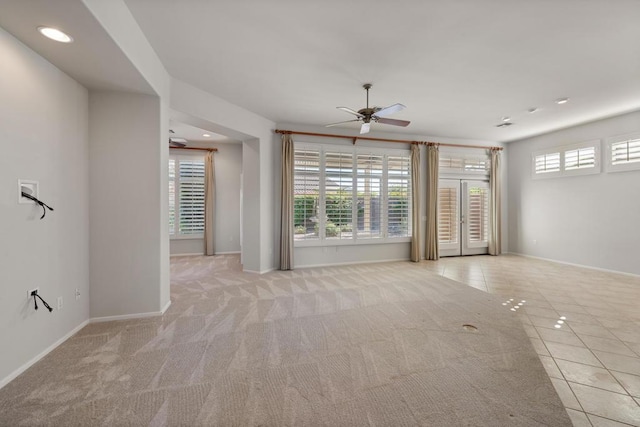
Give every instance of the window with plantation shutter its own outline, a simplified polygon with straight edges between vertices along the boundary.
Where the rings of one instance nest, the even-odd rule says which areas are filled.
[[[326,218],[324,224],[324,235],[326,239],[331,240],[346,238],[352,239],[353,183],[353,156],[351,153],[335,152],[326,152],[325,155],[324,208]]]
[[[468,206],[466,216],[466,220],[468,224],[467,228],[469,247],[479,246],[485,246],[488,240],[488,221],[489,211],[488,207],[489,201],[489,188],[470,186],[468,189]]]
[[[458,244],[458,230],[459,222],[458,210],[460,202],[458,199],[458,189],[454,187],[440,187],[438,190],[438,237],[440,245],[447,244]]]
[[[184,237],[202,237],[204,230],[204,159],[200,158],[175,155],[169,159],[169,219],[170,235],[175,238]]]
[[[411,236],[412,231],[411,228],[411,165],[409,156],[396,156],[388,155],[387,182],[388,182],[387,191],[387,225],[389,237],[404,237]]]
[[[570,150],[564,152],[564,165],[565,170],[571,170],[587,168],[591,168],[595,167],[595,157],[596,151],[595,147],[584,147],[586,148],[581,148]]]
[[[477,156],[463,151],[454,153],[445,151],[439,154],[439,170],[441,174],[448,174],[479,175],[488,175],[490,171],[491,163],[488,156]]]
[[[295,186],[294,195],[295,241],[297,246],[381,243],[402,240],[409,241],[411,237],[411,186],[410,155],[407,150],[384,150],[368,148],[296,143],[294,151],[294,178]]]
[[[294,158],[294,240],[317,240],[319,237],[319,226],[318,221],[320,189],[320,150],[296,150]]]
[[[640,170],[640,133],[611,138],[608,141],[608,149],[609,155],[608,166],[608,170],[612,172],[635,170]]]
[[[546,174],[554,172],[560,172],[560,152],[555,152],[551,153],[547,153],[536,155],[534,160],[535,170],[535,174]]]

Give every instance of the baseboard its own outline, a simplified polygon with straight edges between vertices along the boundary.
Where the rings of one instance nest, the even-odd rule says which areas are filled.
[[[87,325],[90,321],[87,319],[73,329],[55,342],[29,361],[25,363],[6,377],[0,380],[0,389],[1,389],[14,379],[33,365],[52,351],[60,345]]]
[[[109,316],[93,318],[88,321],[91,323],[98,323],[111,321],[124,320],[137,319],[161,316],[164,314],[171,304],[171,300],[169,300],[167,304],[163,307],[161,311],[155,312],[136,313],[123,315]]]
[[[248,270],[243,270],[244,273],[259,274],[265,274],[276,270],[276,268],[271,268],[264,270],[260,271]]]
[[[346,265],[369,264],[388,262],[392,262],[405,261],[410,262],[410,258],[401,258],[397,259],[390,259],[376,260],[360,261],[356,261],[336,263],[319,264],[307,265],[294,265],[294,269],[308,268],[321,267],[342,266]]]
[[[177,257],[196,256],[205,256],[204,253],[186,253],[184,254],[171,254],[170,257]],[[227,252],[215,252],[214,256],[215,255],[226,255],[237,254],[241,254],[241,252],[239,251],[229,251]]]
[[[559,264],[577,267],[598,271],[617,274],[634,277],[640,277],[639,274],[632,273],[616,270],[608,269],[592,266],[574,263],[541,257],[525,254],[514,252],[507,252],[504,254],[514,255],[534,259],[551,262]]]

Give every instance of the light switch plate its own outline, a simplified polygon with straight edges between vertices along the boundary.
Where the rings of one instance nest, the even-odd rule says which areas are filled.
[[[28,180],[22,179],[18,179],[18,204],[28,204],[35,203],[29,199],[22,196],[23,191],[30,194],[36,198],[39,198],[39,185],[38,181]]]

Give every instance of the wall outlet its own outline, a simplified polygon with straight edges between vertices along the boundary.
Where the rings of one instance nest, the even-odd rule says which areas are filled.
[[[62,309],[63,307],[63,297],[58,297],[57,300],[57,306],[58,310]]]
[[[80,298],[80,291],[77,287],[75,290],[75,296],[76,300],[79,300]]]
[[[33,297],[32,293],[35,292],[39,293],[39,287],[32,289],[28,291],[28,299],[34,298]]]

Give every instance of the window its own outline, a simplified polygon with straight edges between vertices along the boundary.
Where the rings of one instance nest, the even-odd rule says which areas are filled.
[[[596,140],[558,147],[554,147],[544,151],[538,152],[533,154],[532,159],[533,165],[532,169],[534,178],[548,178],[564,176],[592,174],[596,174],[600,172],[599,150],[600,146],[600,141]]]
[[[490,171],[490,158],[487,156],[477,156],[477,154],[469,154],[464,151],[460,152],[447,152],[445,151],[440,153],[439,160],[439,171],[443,174],[463,174],[488,175]]]
[[[294,238],[298,246],[313,245],[368,243],[380,243],[399,238],[410,239],[411,233],[411,192],[410,153],[405,150],[382,150],[310,144],[296,144],[294,155]]]
[[[636,133],[612,138],[608,139],[607,143],[608,147],[608,171],[612,172],[634,170],[640,170],[640,133]]]
[[[204,230],[204,160],[200,157],[175,155],[170,157],[169,162],[169,230],[171,238],[202,238]]]
[[[537,174],[555,172],[560,172],[560,152],[550,153],[540,154],[535,157],[535,173]]]

